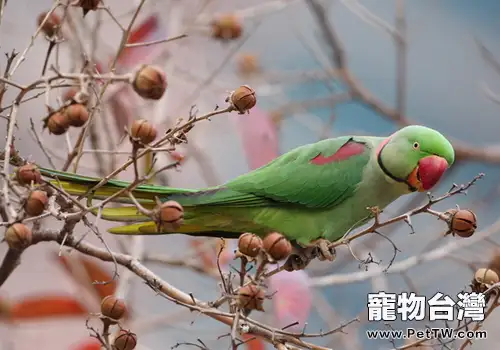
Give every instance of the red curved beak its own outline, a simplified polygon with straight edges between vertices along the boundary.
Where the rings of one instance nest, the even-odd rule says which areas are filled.
[[[420,192],[428,191],[430,189],[435,186],[449,166],[447,161],[443,158],[435,155],[423,158],[419,161],[418,165],[410,175],[407,181]]]

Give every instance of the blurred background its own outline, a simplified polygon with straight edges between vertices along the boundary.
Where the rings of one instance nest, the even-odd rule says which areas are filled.
[[[245,83],[255,89],[258,103],[249,115],[226,114],[198,124],[189,135],[189,143],[177,149],[185,158],[180,169],[155,178],[155,182],[180,187],[195,188],[223,183],[295,147],[327,137],[350,134],[387,136],[401,126],[360,101],[334,102],[347,87],[336,78],[333,57],[317,17],[305,1],[146,0],[134,27],[140,43],[187,33],[188,38],[127,51],[118,62],[118,73],[129,72],[141,63],[157,63],[167,74],[168,90],[159,102],[146,102],[132,94],[125,85],[112,85],[105,96],[106,103],[85,145],[78,172],[88,175],[102,175],[127,159],[128,143],[119,143],[125,127],[140,117],[155,122],[162,133],[180,117],[187,118],[193,104],[201,115],[223,105],[228,92]],[[441,238],[446,224],[424,214],[413,218],[414,235],[406,224],[394,225],[383,230],[399,248],[395,263],[441,250],[436,259],[393,273],[377,273],[390,262],[394,247],[380,236],[368,236],[352,246],[358,257],[366,258],[369,252],[380,265],[361,266],[347,251],[341,251],[335,264],[314,262],[306,271],[271,281],[271,285],[283,291],[282,301],[267,301],[266,313],[254,317],[279,328],[297,320],[311,332],[334,328],[358,316],[362,322],[351,324],[344,332],[312,340],[316,344],[336,349],[390,349],[404,342],[368,341],[365,329],[388,329],[384,323],[366,323],[367,293],[412,291],[429,296],[441,291],[455,299],[458,292],[466,289],[476,268],[486,266],[495,252],[499,235],[495,230],[498,209],[500,148],[498,139],[500,88],[498,71],[485,56],[485,47],[500,58],[498,39],[500,3],[495,0],[403,1],[406,23],[406,101],[403,113],[412,122],[435,128],[462,145],[462,156],[434,193],[443,194],[454,184],[468,183],[480,171],[487,175],[466,195],[455,196],[435,206],[442,211],[457,206],[472,209],[477,215],[479,230],[470,240],[451,237]],[[397,1],[320,1],[344,48],[349,70],[376,99],[393,109],[397,104],[397,50],[390,32],[395,26]],[[130,328],[138,334],[140,349],[170,348],[178,343],[202,341],[211,349],[228,348],[228,338],[216,339],[229,330],[226,326],[189,312],[160,297],[135,277],[126,298],[134,314]],[[27,298],[43,300],[43,296],[62,296],[83,299],[93,313],[99,309],[63,267],[56,244],[43,243],[26,250],[20,266],[0,289],[3,305]],[[84,349],[89,332],[85,325],[86,316],[75,311],[75,315],[56,317],[21,317],[17,321],[0,320],[0,349]],[[91,11],[82,19],[80,8],[71,8],[72,24],[64,29],[71,34],[58,48],[48,64],[58,63],[62,72],[81,70],[80,43],[104,68],[120,45],[121,31],[105,10]],[[66,136],[54,136],[42,131],[41,119],[47,115],[44,96],[21,105],[15,146],[21,155],[44,166],[52,166],[31,131],[31,119],[54,165],[60,169],[68,153],[67,145],[75,142],[80,130],[73,130]],[[54,5],[50,0],[8,1],[0,26],[1,52],[24,51],[37,27],[37,16]],[[171,284],[204,300],[215,300],[220,293],[217,279],[187,268],[155,264],[150,267]],[[148,237],[142,241],[147,252],[182,259],[191,254],[200,259],[206,256],[192,249],[200,242],[177,235],[169,237]],[[42,36],[38,36],[12,79],[25,85],[39,78],[48,44]],[[241,36],[226,41],[212,37],[210,23],[222,14],[234,14],[242,29]],[[106,0],[103,5],[126,28],[140,1]],[[494,312],[483,325],[490,338],[473,342],[470,349],[496,349],[500,339],[495,331],[499,312]],[[382,215],[386,219],[425,202],[425,195],[409,195],[392,204]],[[120,241],[107,234],[106,240],[112,249],[133,248],[137,241]],[[66,90],[53,91],[49,103],[56,106]],[[393,329],[426,325],[392,322]],[[3,105],[13,100],[15,89],[8,89]],[[77,252],[64,253],[67,261],[80,259]],[[107,272],[114,266],[94,260]],[[159,162],[169,161],[168,155],[161,155]],[[459,349],[461,342],[446,345]],[[2,256],[7,249],[4,243],[0,247]],[[101,221],[103,230],[111,225]],[[119,177],[131,179],[131,173]],[[50,308],[49,301],[40,307]]]

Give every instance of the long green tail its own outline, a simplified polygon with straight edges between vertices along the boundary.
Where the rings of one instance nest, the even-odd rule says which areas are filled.
[[[131,182],[123,181],[112,179],[108,180],[106,184],[100,187],[95,191],[88,193],[94,186],[101,182],[101,178],[83,176],[75,174],[40,167],[41,175],[52,178],[52,184],[63,189],[69,194],[77,196],[90,196],[94,199],[102,200],[108,198],[121,190],[130,186]],[[141,184],[133,190],[134,197],[142,203],[153,203],[155,197],[159,197],[177,194],[186,194],[190,193],[195,194],[201,190],[181,189],[155,185]],[[127,194],[121,194],[111,202],[128,203],[133,203]]]
[[[107,231],[114,234],[135,235],[147,235],[181,233],[190,235],[233,238],[237,238],[241,233],[230,230],[230,219],[219,213],[202,209],[200,205],[208,205],[217,203],[216,194],[219,188],[203,189],[199,190],[174,188],[162,186],[143,184],[135,188],[132,193],[136,200],[146,209],[152,209],[156,206],[155,197],[164,202],[171,199],[178,201],[184,208],[184,224],[175,232],[158,232],[156,225],[151,219],[138,211],[135,205],[101,209],[100,216],[103,220],[122,222],[134,222],[135,224],[111,228]],[[130,182],[111,179],[105,184],[92,191],[93,187],[101,182],[101,178],[83,176],[79,175],[40,167],[41,174],[46,177],[52,178],[51,183],[55,186],[60,188],[70,195],[86,198],[90,204],[93,199],[104,200],[130,186]],[[126,192],[118,195],[109,202],[133,204]],[[96,216],[99,210],[95,209],[91,212]],[[211,223],[208,227],[206,223]]]

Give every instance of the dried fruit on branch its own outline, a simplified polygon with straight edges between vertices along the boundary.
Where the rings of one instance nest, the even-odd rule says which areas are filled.
[[[122,330],[124,329],[120,330],[114,341],[114,349],[119,350],[132,350],[136,347],[137,343],[137,338],[136,334],[131,332],[128,330]]]
[[[254,285],[248,285],[240,288],[238,295],[238,303],[241,308],[249,310],[253,310],[264,311],[263,304],[265,297],[264,290]]]
[[[182,225],[184,216],[184,211],[182,206],[178,203],[174,201],[167,201],[160,204],[155,211],[156,221],[159,226],[165,228],[169,230],[176,230]]]
[[[238,71],[241,75],[246,76],[257,73],[260,71],[260,66],[258,60],[256,56],[251,54],[244,54],[239,57],[237,63]]]
[[[472,236],[477,228],[477,220],[476,216],[472,211],[465,209],[457,210],[455,209],[447,212],[451,214],[449,221],[449,229],[454,233],[461,237],[468,237]]]
[[[483,293],[490,287],[500,281],[499,274],[492,269],[486,268],[479,268],[475,273],[471,284],[471,288],[473,292],[479,293]],[[489,298],[489,295],[486,296],[486,302]]]
[[[56,111],[50,115],[49,116],[45,121],[45,123],[44,127],[48,129],[51,134],[57,135],[61,135],[65,133],[69,128],[70,127],[69,118],[65,114],[60,111]]]
[[[38,16],[37,21],[38,26],[44,25],[41,28],[41,29],[47,37],[51,38],[55,36],[61,23],[59,16],[57,15],[53,12],[50,14],[48,19],[43,23],[44,20],[48,13],[49,12],[43,12]]]
[[[479,284],[484,284],[488,286],[490,286],[494,284],[499,282],[500,280],[498,275],[494,270],[485,268],[479,268],[475,273],[474,277],[474,281]]]
[[[142,65],[136,73],[132,84],[134,89],[137,94],[144,98],[148,99],[159,100],[163,95],[167,87],[167,81],[165,73],[159,68],[151,65]]]
[[[255,91],[250,87],[246,85],[242,85],[234,91],[231,94],[229,98],[232,105],[241,113],[245,113],[256,105],[257,100],[256,99]]]
[[[64,110],[64,114],[65,114],[68,121],[68,124],[75,127],[80,127],[84,125],[87,121],[89,118],[89,114],[87,108],[82,104],[75,103],[77,104],[72,104],[65,108]]]
[[[83,16],[84,16],[91,10],[95,10],[97,9],[100,2],[100,0],[79,0],[77,6],[81,7],[83,10]]]
[[[226,40],[235,39],[239,38],[242,34],[243,29],[242,27],[241,20],[236,16],[232,14],[227,14],[215,19],[212,23],[212,36],[217,39],[221,39]]]
[[[148,121],[144,119],[135,120],[132,125],[130,132],[132,137],[140,140],[140,142],[144,144],[148,144],[152,142],[156,139],[157,135],[157,131],[154,125]]]
[[[7,228],[5,235],[5,240],[10,248],[16,250],[22,250],[26,248],[31,244],[32,240],[32,233],[30,228],[25,225],[21,223],[16,223]]]
[[[240,253],[253,258],[257,256],[263,247],[263,243],[262,239],[258,236],[252,233],[244,233],[239,237],[238,246],[238,250]]]
[[[114,320],[119,320],[125,315],[126,311],[126,306],[124,300],[117,298],[112,295],[110,295],[101,300],[101,313],[102,315]]]
[[[24,185],[28,185],[32,183],[38,184],[41,183],[41,175],[40,171],[36,165],[32,164],[26,164],[17,169],[16,178],[19,184]]]
[[[24,205],[24,209],[27,214],[31,216],[37,216],[42,214],[48,204],[48,197],[46,192],[38,190],[30,192],[29,196]]]
[[[282,234],[275,232],[269,234],[264,238],[263,243],[263,247],[266,252],[270,255],[272,259],[276,260],[281,260],[287,257],[291,254],[292,250],[292,245]]]

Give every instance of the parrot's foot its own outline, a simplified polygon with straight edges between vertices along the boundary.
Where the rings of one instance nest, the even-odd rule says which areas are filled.
[[[330,247],[331,242],[325,239],[321,238],[311,243],[312,247],[316,248],[316,249],[315,253],[317,258],[321,261],[325,261],[326,260],[330,261],[334,261],[336,256],[336,252],[334,247]]]
[[[290,271],[296,271],[305,269],[308,265],[315,257],[314,252],[314,248],[308,247],[309,248],[299,247],[295,247],[295,252],[291,254],[288,258],[285,263],[285,270]]]
[[[326,260],[333,261],[335,258],[335,248],[329,248],[330,242],[324,239],[320,239],[313,242],[308,246],[304,247],[298,245],[294,245],[295,252],[291,254],[285,263],[285,269],[288,271],[293,271],[302,270],[306,268],[313,259],[318,258],[321,262]]]

